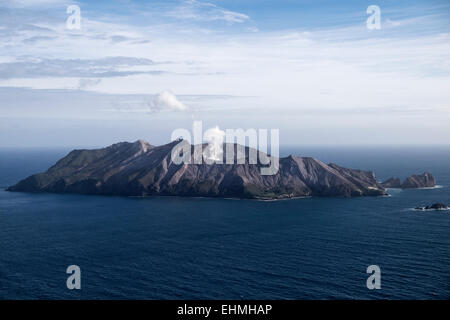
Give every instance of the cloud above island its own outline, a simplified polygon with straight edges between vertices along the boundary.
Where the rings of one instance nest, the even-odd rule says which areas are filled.
[[[177,19],[183,19],[201,21],[209,21],[222,20],[228,23],[242,23],[250,19],[248,15],[241,13],[228,10],[217,5],[213,3],[194,0],[184,0],[181,4],[177,6],[172,10],[166,13],[167,16],[176,18]]]
[[[364,8],[351,4],[339,4],[330,1],[324,6],[303,2],[292,4],[283,0],[261,4],[219,1],[172,1],[93,3],[86,0],[77,2],[81,9],[81,30],[66,29],[66,1],[42,1],[42,8],[24,1],[0,2],[0,81],[1,95],[0,116],[15,119],[46,116],[61,119],[84,118],[100,125],[99,118],[145,119],[149,121],[167,121],[166,131],[177,124],[169,122],[174,118],[190,123],[193,117],[226,127],[268,127],[281,128],[283,132],[295,132],[301,124],[303,130],[335,130],[334,137],[350,137],[361,142],[378,139],[371,133],[382,127],[402,141],[408,141],[406,133],[425,132],[424,139],[444,141],[440,134],[446,131],[444,123],[450,109],[450,23],[450,4],[418,1],[416,7],[405,8],[389,1],[382,6],[381,30],[368,30],[365,25],[367,15]],[[313,135],[311,140],[329,142],[322,135]],[[443,129],[438,132],[428,129],[430,122]],[[26,92],[27,99],[17,96],[18,92]],[[64,99],[64,95],[70,96],[70,103]],[[354,134],[343,133],[354,129]]]
[[[150,100],[149,106],[151,112],[170,111],[176,111],[178,112],[183,111],[187,111],[190,109],[185,104],[178,100],[178,99],[171,91],[165,90],[155,96],[151,102]]]

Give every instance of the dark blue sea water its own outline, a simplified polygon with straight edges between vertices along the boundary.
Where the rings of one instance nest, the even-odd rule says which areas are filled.
[[[428,147],[399,147],[395,148],[285,148],[284,152],[311,156],[350,167],[374,170],[380,179],[395,176],[405,177],[413,173],[432,172],[442,187],[437,189],[391,191],[391,197],[374,197],[349,199],[333,198],[315,198],[267,202],[246,200],[196,199],[170,197],[134,198],[70,195],[10,193],[0,189],[0,299],[11,299],[248,299],[450,299],[450,211],[420,212],[410,210],[415,206],[439,201],[450,203],[450,148]],[[0,186],[8,186],[32,173],[44,170],[69,150],[4,150],[0,150]],[[66,287],[66,267],[73,264],[81,266],[82,289],[69,291]],[[381,290],[366,289],[366,267],[373,264],[381,267]]]

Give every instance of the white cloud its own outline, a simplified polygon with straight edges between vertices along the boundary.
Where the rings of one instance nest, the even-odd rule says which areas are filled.
[[[78,91],[79,90],[85,90],[91,87],[93,87],[97,85],[101,82],[101,79],[97,79],[81,78],[83,79],[79,79]]]
[[[395,27],[401,26],[402,24],[401,22],[392,20],[390,19],[386,19],[386,23],[387,23],[392,26]]]
[[[185,0],[182,5],[167,13],[166,16],[174,17],[180,19],[184,19],[202,21],[210,21],[221,20],[225,21],[229,23],[242,23],[250,19],[248,15],[241,13],[228,10],[214,4],[210,3],[193,0]]]
[[[149,103],[150,109],[152,112],[167,111],[186,111],[189,109],[185,104],[178,100],[174,94],[169,91],[165,90],[160,93]]]
[[[67,5],[71,3],[73,3],[73,1],[69,0],[0,0],[0,6],[13,7],[23,8],[28,7],[42,7],[60,5]]]
[[[450,75],[450,36],[442,21],[432,16],[415,17],[404,19],[386,20],[378,32],[369,32],[364,24],[337,28],[279,30],[270,32],[263,28],[258,32],[228,33],[219,28],[198,32],[199,28],[221,25],[219,21],[233,24],[250,20],[245,14],[235,13],[215,5],[197,1],[186,1],[183,7],[169,13],[182,20],[166,19],[163,24],[149,18],[149,25],[134,25],[113,16],[83,16],[82,30],[67,31],[64,22],[67,16],[64,10],[55,14],[44,12],[6,10],[0,13],[0,45],[2,52],[0,59],[0,87],[27,87],[35,89],[78,89],[118,95],[147,94],[149,90],[162,93],[155,97],[148,96],[130,104],[119,103],[116,111],[133,113],[136,118],[144,118],[142,114],[149,111],[191,111],[196,115],[213,118],[214,123],[231,119],[228,127],[236,127],[235,123],[242,121],[241,126],[260,126],[264,118],[270,119],[266,127],[296,127],[304,119],[304,129],[318,126],[352,128],[359,124],[392,127],[409,133],[422,123],[405,122],[404,118],[415,115],[428,125],[447,118],[450,107],[450,93],[448,86]],[[186,95],[227,95],[252,97],[236,100],[217,99],[208,101],[191,101]],[[82,115],[89,119],[99,107],[96,101],[86,98]],[[162,112],[151,118],[176,117],[190,117],[187,113]],[[3,102],[0,112],[20,114],[20,109],[12,110],[12,102]],[[155,66],[151,61],[167,61],[171,62]],[[184,103],[165,89],[170,87]],[[110,102],[102,104],[102,109],[111,109]],[[251,27],[244,23],[240,28],[251,31]],[[104,56],[128,57],[112,60]],[[156,76],[155,68],[165,71]],[[49,102],[55,93],[48,91]]]
[[[146,58],[139,58],[118,56],[116,57],[106,57],[98,59],[53,59],[33,57],[19,57],[16,61],[0,63],[0,79],[25,78],[62,77],[112,77],[125,76],[137,74],[150,74],[154,75],[163,73],[165,71],[149,69],[150,66],[158,65],[158,63]]]

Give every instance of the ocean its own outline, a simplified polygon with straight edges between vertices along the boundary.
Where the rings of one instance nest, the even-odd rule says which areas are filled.
[[[3,189],[33,173],[43,171],[67,153],[69,149],[0,149],[0,299],[450,299],[450,211],[413,211],[413,207],[438,202],[450,203],[450,147],[285,147],[281,153],[316,157],[324,161],[354,168],[373,170],[381,181],[394,175],[402,178],[427,171],[436,177],[439,188],[411,190],[389,190],[389,197],[339,198],[310,198],[274,201],[165,197],[136,198],[75,195],[11,193]],[[81,269],[81,290],[68,290],[66,286],[66,267],[77,264]],[[381,289],[369,290],[366,286],[368,265],[378,265],[381,271]]]

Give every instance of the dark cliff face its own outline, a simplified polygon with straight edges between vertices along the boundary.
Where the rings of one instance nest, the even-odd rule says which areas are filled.
[[[382,186],[386,188],[401,188],[402,184],[400,179],[398,178],[390,178],[382,183]]]
[[[171,158],[171,151],[179,141],[156,147],[140,140],[133,143],[118,143],[103,149],[91,150],[74,150],[45,172],[28,177],[7,190],[12,191],[71,193],[136,196],[161,195],[227,197],[275,199],[308,196],[340,196],[344,197],[386,194],[384,189],[377,181],[372,172],[344,168],[334,164],[326,164],[313,158],[291,156],[279,159],[279,171],[274,175],[261,175],[261,164],[249,164],[248,157],[249,148],[246,148],[245,164],[175,164]]]
[[[384,188],[398,188],[405,189],[420,188],[435,187],[436,183],[435,179],[432,174],[428,173],[424,173],[421,175],[413,175],[410,177],[406,178],[403,184],[399,178],[391,178],[387,180],[381,184]]]
[[[436,186],[436,182],[434,177],[429,173],[425,173],[421,175],[414,175],[410,177],[407,178],[403,183],[402,188],[419,188],[430,187],[434,187]]]

